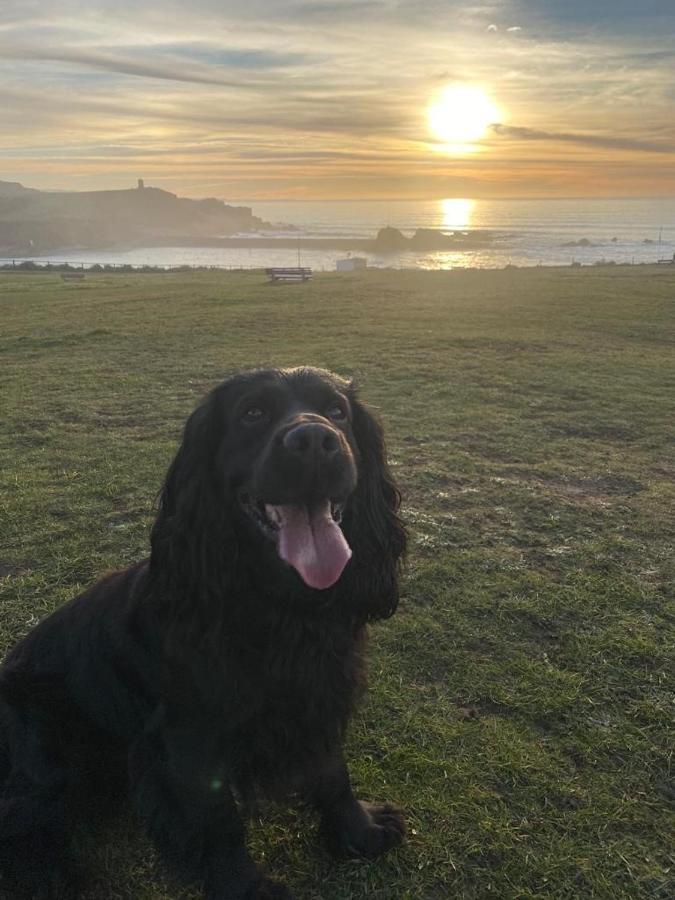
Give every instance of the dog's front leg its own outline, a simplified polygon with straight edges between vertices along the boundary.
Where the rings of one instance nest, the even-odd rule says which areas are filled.
[[[201,884],[208,900],[291,900],[292,895],[284,886],[265,877],[251,858],[245,846],[245,827],[231,792],[215,741],[194,721],[187,719],[178,722],[160,709],[151,724],[133,746],[129,758],[132,799],[164,861],[184,879]]]
[[[405,822],[402,812],[394,806],[365,803],[355,798],[343,757],[339,754],[320,767],[316,780],[309,790],[308,799],[321,813],[320,832],[329,850],[336,856],[375,858],[402,842],[406,834]]]

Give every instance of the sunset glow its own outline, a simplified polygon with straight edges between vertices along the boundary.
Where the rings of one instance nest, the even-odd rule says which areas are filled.
[[[517,1],[456,4],[419,0],[414,4],[379,2],[337,3],[324,0],[252,0],[244,5],[210,0],[170,0],[168,7],[155,0],[97,0],[94,14],[85,0],[4,0],[0,5],[0,178],[44,189],[125,188],[143,176],[146,182],[187,196],[213,196],[238,200],[480,197],[657,196],[675,194],[675,117],[673,109],[675,7],[667,0],[646,4]]]

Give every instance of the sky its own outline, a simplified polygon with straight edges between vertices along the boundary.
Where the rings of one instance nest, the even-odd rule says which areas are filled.
[[[473,0],[237,0],[0,0],[0,178],[43,189],[116,189],[135,185],[136,178],[185,196],[214,196],[226,199],[311,199],[650,196],[675,195],[675,0]],[[445,146],[429,129],[427,108],[452,84],[482,89],[499,113],[471,146]]]

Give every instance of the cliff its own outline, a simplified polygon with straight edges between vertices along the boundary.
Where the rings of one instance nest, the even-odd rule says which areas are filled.
[[[128,190],[80,192],[46,192],[26,188],[16,182],[0,182],[0,255],[43,253],[66,247],[99,249],[117,246],[140,246],[147,242],[155,243],[180,236],[201,237],[217,237],[258,230],[267,224],[253,214],[251,208],[230,206],[217,199],[191,200],[157,188],[145,187],[139,182],[139,188]]]

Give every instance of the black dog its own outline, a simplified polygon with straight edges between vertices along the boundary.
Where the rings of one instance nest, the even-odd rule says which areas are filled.
[[[320,811],[323,837],[334,854],[375,857],[402,841],[405,829],[401,812],[389,806],[363,804],[354,798],[341,750],[345,728],[364,685],[364,638],[366,622],[391,616],[397,605],[397,567],[405,549],[405,534],[397,514],[400,497],[387,468],[381,427],[356,397],[353,385],[321,369],[251,371],[231,378],[212,391],[191,416],[161,493],[159,513],[152,531],[150,559],[109,576],[47,618],[10,652],[0,672],[0,869],[3,879],[34,896],[53,898],[74,893],[68,863],[70,834],[98,793],[128,794],[165,861],[214,900],[291,897],[286,888],[262,875],[246,850],[242,812],[256,796],[300,796]]]

